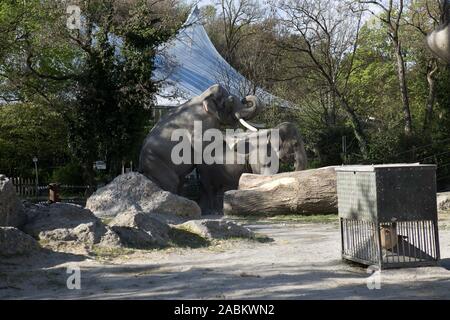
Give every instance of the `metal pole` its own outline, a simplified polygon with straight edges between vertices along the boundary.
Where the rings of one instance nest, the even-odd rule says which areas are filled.
[[[347,143],[346,136],[342,136],[342,145],[343,161],[345,165],[347,162]]]
[[[38,167],[37,163],[38,161],[36,157],[34,158],[33,159],[35,166],[36,183],[36,197],[38,200],[39,194],[39,188]]]

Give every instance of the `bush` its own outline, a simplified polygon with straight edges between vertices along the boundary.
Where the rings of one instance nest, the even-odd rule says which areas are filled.
[[[85,185],[84,176],[84,171],[83,167],[79,164],[74,162],[72,162],[64,166],[56,169],[55,169],[51,178],[51,182],[63,184],[68,185],[73,185],[80,186]]]

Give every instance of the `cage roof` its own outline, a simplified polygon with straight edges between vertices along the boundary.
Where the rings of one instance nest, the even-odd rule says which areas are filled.
[[[370,165],[348,165],[335,168],[335,171],[342,172],[350,171],[351,172],[371,172],[379,170],[388,169],[386,170],[393,169],[397,169],[408,168],[412,169],[416,168],[427,169],[435,169],[436,165],[429,164],[411,163],[400,163],[398,164],[392,164]]]

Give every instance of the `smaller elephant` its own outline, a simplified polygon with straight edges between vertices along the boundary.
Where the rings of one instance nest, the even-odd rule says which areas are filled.
[[[239,180],[242,174],[247,173],[262,174],[264,170],[264,165],[260,163],[249,164],[249,154],[246,154],[246,164],[217,164],[207,165],[205,164],[196,166],[197,171],[200,176],[201,192],[200,206],[202,209],[203,214],[223,213],[223,203],[222,199],[224,192],[237,189],[239,184]],[[279,152],[278,156],[281,163],[293,163],[295,171],[305,170],[307,166],[307,157],[303,139],[295,124],[288,122],[284,122],[273,129],[278,129],[279,135]],[[225,147],[230,147],[224,142]],[[232,152],[237,152],[234,147]]]

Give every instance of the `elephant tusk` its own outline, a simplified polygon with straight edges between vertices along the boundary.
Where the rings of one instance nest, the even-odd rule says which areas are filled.
[[[253,127],[259,130],[262,129],[266,129],[267,127],[267,125],[265,124],[258,123],[246,122],[249,124]]]
[[[259,130],[249,124],[244,120],[243,119],[239,119],[239,122],[246,128],[251,131],[256,132]]]

